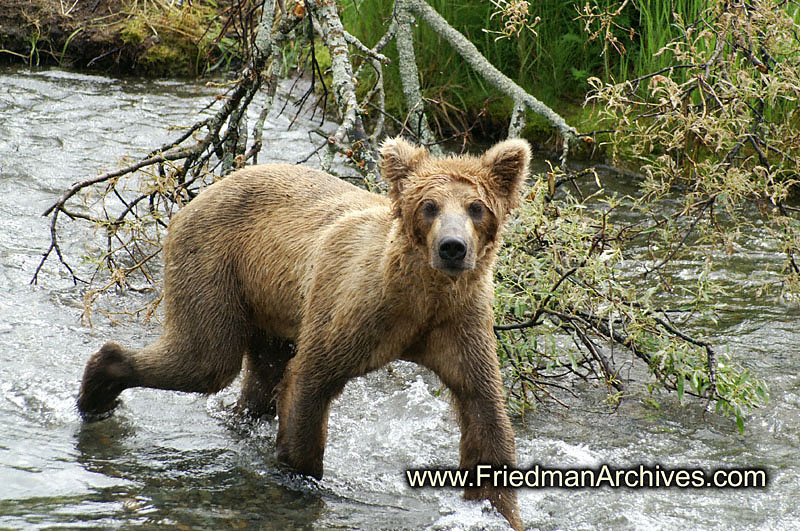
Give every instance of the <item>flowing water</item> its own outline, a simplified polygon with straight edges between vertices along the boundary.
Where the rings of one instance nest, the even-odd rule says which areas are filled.
[[[80,322],[83,290],[51,259],[36,287],[28,283],[49,241],[48,220],[40,215],[69,185],[115,166],[123,155],[138,156],[169,139],[168,126],[186,123],[206,105],[214,91],[196,83],[122,80],[53,71],[0,70],[0,529],[76,528],[283,529],[506,529],[505,521],[484,504],[463,501],[457,489],[409,489],[404,472],[407,468],[457,466],[459,434],[451,409],[435,378],[412,365],[400,364],[351,382],[333,407],[325,459],[326,477],[319,483],[296,478],[278,466],[274,458],[275,422],[241,423],[229,411],[238,385],[212,397],[148,390],[128,390],[113,418],[83,425],[74,406],[85,359],[109,338],[136,348],[158,337],[159,325],[96,317],[93,328]],[[581,385],[570,409],[551,404],[514,421],[520,466],[573,467],[660,465],[666,467],[763,467],[771,479],[766,489],[520,489],[519,496],[523,520],[531,529],[800,529],[800,448],[798,355],[800,311],[776,301],[757,301],[748,295],[750,279],[782,259],[755,236],[722,271],[736,289],[724,304],[728,310],[710,336],[770,382],[771,403],[748,416],[742,436],[730,421],[702,414],[702,403],[665,398],[659,411],[636,399],[628,400],[612,415],[602,406],[603,390]],[[288,132],[285,117],[273,117],[262,159],[293,162],[311,152],[306,123]],[[65,253],[85,272],[78,260],[94,237],[90,228],[64,220],[61,226]],[[130,293],[106,301],[121,309],[135,309],[150,295]]]

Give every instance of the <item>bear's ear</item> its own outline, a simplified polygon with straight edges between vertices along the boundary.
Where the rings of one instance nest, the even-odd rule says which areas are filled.
[[[525,179],[529,177],[529,165],[531,157],[531,150],[527,141],[520,139],[512,139],[498,143],[483,154],[481,161],[491,174],[492,185],[507,202],[513,207],[517,203],[520,188]]]
[[[399,194],[402,190],[403,186],[403,182],[407,177],[419,164],[429,156],[427,149],[413,145],[398,136],[384,141],[380,149],[381,159],[379,163],[379,167],[382,177],[390,184],[391,188],[390,196]]]

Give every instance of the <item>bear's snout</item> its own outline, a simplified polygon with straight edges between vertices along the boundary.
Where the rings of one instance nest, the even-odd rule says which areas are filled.
[[[447,264],[453,267],[462,262],[467,253],[467,245],[465,240],[460,237],[446,237],[448,238],[443,238],[439,245],[439,256]]]
[[[433,225],[430,236],[430,244],[431,266],[451,277],[455,277],[464,271],[475,269],[475,239],[474,230],[468,217],[460,213],[446,213]]]

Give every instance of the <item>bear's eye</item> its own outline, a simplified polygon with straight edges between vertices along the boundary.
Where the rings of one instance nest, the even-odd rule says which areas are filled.
[[[479,219],[483,216],[484,212],[484,208],[483,204],[479,201],[474,201],[469,205],[468,210],[469,215],[475,219]]]
[[[439,208],[435,201],[430,200],[426,200],[422,205],[422,212],[424,216],[428,218],[432,218],[436,216],[439,212]]]

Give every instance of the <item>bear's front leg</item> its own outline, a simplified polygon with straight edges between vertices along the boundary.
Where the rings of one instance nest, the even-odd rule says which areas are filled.
[[[489,465],[495,468],[514,467],[516,463],[514,433],[506,411],[495,341],[491,326],[491,317],[478,320],[466,320],[448,327],[443,327],[431,333],[426,350],[418,361],[435,372],[452,393],[458,421],[461,430],[460,453],[460,469],[468,470],[475,480],[477,465]],[[516,490],[490,484],[465,489],[465,499],[488,499],[497,510],[507,519],[512,528],[518,531],[524,529],[518,507]]]
[[[279,389],[278,405],[279,425],[276,443],[276,456],[278,460],[290,466],[300,473],[321,479],[323,475],[323,458],[326,441],[328,417],[331,402],[343,389],[347,379],[339,376],[335,367],[327,366],[311,355],[301,353],[290,361]]]

